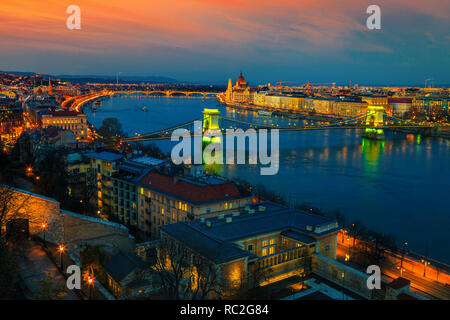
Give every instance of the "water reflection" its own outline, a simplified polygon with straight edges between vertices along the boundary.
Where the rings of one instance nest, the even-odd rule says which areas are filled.
[[[363,137],[361,147],[361,152],[363,156],[363,162],[365,169],[375,172],[379,165],[380,159],[382,157],[386,142],[387,141],[371,140]]]
[[[270,190],[275,190],[293,204],[306,202],[328,211],[339,209],[350,220],[359,220],[370,228],[408,240],[411,250],[424,254],[423,238],[428,238],[430,245],[429,255],[450,264],[450,247],[441,245],[448,242],[448,228],[450,220],[446,195],[450,173],[450,140],[429,138],[418,135],[407,136],[400,133],[387,132],[385,141],[372,141],[361,137],[362,132],[357,130],[338,130],[287,132],[280,132],[280,170],[276,176],[261,176],[259,165],[237,165],[205,165],[205,171],[226,176],[242,178],[256,185],[261,184]],[[312,124],[304,119],[295,120],[281,117],[259,118],[256,112],[246,112],[218,107],[214,100],[203,101],[189,98],[116,98],[105,101],[95,116],[88,114],[88,120],[99,127],[104,118],[117,117],[129,134],[149,132],[168,127],[198,118],[204,108],[218,108],[223,116],[247,122],[273,122],[281,126],[296,122],[298,126]],[[174,142],[160,140],[157,145],[166,152],[170,152]],[[140,110],[145,101],[148,112]]]

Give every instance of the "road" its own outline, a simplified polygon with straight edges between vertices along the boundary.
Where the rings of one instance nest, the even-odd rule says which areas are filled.
[[[427,275],[427,277],[423,277],[417,270],[413,269],[413,271],[407,269],[406,268],[411,267],[404,262],[403,267],[404,271],[402,277],[411,281],[411,291],[415,292],[423,296],[433,299],[450,300],[450,286],[446,283],[438,282],[434,280]],[[380,266],[382,273],[383,280],[391,281],[396,278],[400,277],[400,261],[392,256]],[[345,263],[345,257],[349,252],[349,245],[344,244],[340,241],[338,241],[337,252],[337,258],[340,262]],[[347,242],[351,244],[351,241]]]
[[[28,240],[24,240],[12,245],[12,250],[14,250],[16,261],[19,267],[20,275],[28,291],[25,294],[28,299],[39,299],[41,286],[40,281],[47,279],[47,274],[50,273],[55,285],[57,285],[66,289],[58,295],[58,299],[67,300],[79,300],[79,297],[71,290],[67,289],[65,279],[53,263],[48,257],[46,253],[38,243]]]

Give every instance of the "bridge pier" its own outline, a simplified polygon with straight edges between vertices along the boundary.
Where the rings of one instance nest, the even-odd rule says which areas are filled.
[[[203,133],[202,141],[204,145],[213,142],[220,142],[220,138],[216,136],[222,133],[219,124],[219,119],[220,111],[217,109],[211,109],[205,108],[202,112],[204,116],[203,118],[203,122],[202,135]]]
[[[383,123],[384,110],[384,106],[368,106],[365,125],[368,126],[365,130],[363,136],[365,138],[375,140],[385,140],[385,137],[383,127],[384,121]]]

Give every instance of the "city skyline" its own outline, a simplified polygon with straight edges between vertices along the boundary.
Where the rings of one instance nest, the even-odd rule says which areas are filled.
[[[364,1],[352,1],[343,7],[337,1],[307,2],[285,1],[281,3],[233,1],[225,3],[214,1],[201,2],[193,0],[180,3],[146,3],[142,1],[120,1],[112,5],[104,1],[78,1],[77,5],[81,8],[81,30],[67,30],[66,25],[68,4],[50,0],[47,6],[32,2],[6,1],[0,9],[0,17],[6,23],[0,32],[4,45],[0,52],[0,69],[7,71],[27,71],[50,74],[93,74],[114,76],[117,71],[124,76],[164,76],[187,82],[225,84],[228,77],[243,70],[251,84],[290,80],[317,82],[356,83],[364,85],[419,85],[431,77],[436,84],[448,84],[449,59],[447,54],[450,41],[448,15],[450,8],[449,4],[433,0],[426,3],[415,1],[381,1],[377,4],[381,9],[381,30],[370,30],[366,28],[367,8],[371,3]]]

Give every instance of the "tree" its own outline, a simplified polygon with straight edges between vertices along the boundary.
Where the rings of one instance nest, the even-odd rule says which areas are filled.
[[[215,294],[217,298],[220,295],[218,281],[218,276],[215,265],[204,258],[183,248],[178,244],[172,241],[165,241],[164,245],[161,242],[153,269],[157,273],[161,280],[162,292],[166,298],[175,300],[182,299],[207,299],[211,294]]]
[[[91,266],[94,270],[97,278],[101,283],[106,283],[106,275],[102,267],[105,263],[109,256],[102,250],[100,245],[94,245],[92,246],[88,246],[80,253],[80,257],[82,268],[88,270]]]
[[[13,299],[20,298],[19,278],[19,274],[18,267],[14,260],[14,258],[12,254],[8,252],[5,241],[0,238],[0,300]]]
[[[218,275],[216,266],[198,255],[194,255],[192,259],[191,276],[191,282],[189,282],[188,290],[191,292],[190,297],[193,300],[204,300],[208,298],[212,294],[216,297],[220,296],[220,290],[217,285],[218,281]]]
[[[107,118],[103,120],[102,125],[97,132],[101,137],[101,141],[108,147],[117,147],[120,142],[120,138],[126,136],[125,132],[122,131],[122,125],[117,118]]]
[[[42,161],[37,164],[36,173],[37,171],[40,177],[38,187],[39,191],[45,195],[52,197],[61,202],[61,206],[66,206],[68,202],[68,176],[63,155],[57,152],[53,152],[46,155]]]

